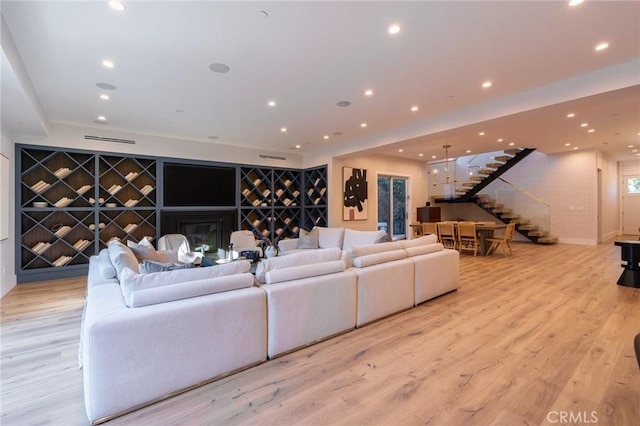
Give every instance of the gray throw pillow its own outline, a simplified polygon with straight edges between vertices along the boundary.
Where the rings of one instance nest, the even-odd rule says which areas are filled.
[[[297,245],[297,249],[319,249],[319,230],[315,227],[311,232],[301,231],[298,241]]]
[[[391,242],[393,241],[389,233],[384,233],[386,234],[382,235],[375,240],[374,243],[382,243]]]
[[[177,264],[171,263],[164,263],[145,259],[142,264],[140,268],[142,273],[146,273],[161,272],[192,268],[194,267],[194,263]]]

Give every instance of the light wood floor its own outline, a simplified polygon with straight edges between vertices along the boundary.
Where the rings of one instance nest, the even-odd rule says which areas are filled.
[[[280,425],[296,424],[309,425],[527,425],[556,424],[562,412],[574,415],[572,424],[640,425],[640,373],[633,350],[632,337],[640,331],[640,290],[615,285],[621,271],[619,248],[610,243],[592,247],[557,244],[549,247],[517,242],[513,258],[461,256],[461,289],[411,310],[250,369],[109,422],[107,425],[233,425],[237,424]],[[77,349],[84,290],[84,280],[68,280],[15,287],[1,302],[2,386],[1,425],[87,425],[83,404],[81,371],[77,367]]]

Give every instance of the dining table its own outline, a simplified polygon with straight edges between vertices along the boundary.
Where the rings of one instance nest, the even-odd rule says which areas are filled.
[[[476,222],[476,232],[478,236],[479,240],[478,254],[485,256],[489,254],[488,252],[492,242],[488,240],[494,237],[494,231],[501,229],[505,229],[507,225],[503,223],[498,223]]]

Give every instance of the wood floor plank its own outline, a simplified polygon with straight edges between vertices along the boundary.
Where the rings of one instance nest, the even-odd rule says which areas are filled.
[[[514,244],[514,256],[505,258],[500,254],[488,257],[461,255],[461,289],[402,313],[292,353],[110,421],[108,425],[355,425],[552,425],[550,412],[571,412],[578,416],[596,413],[599,425],[640,425],[640,373],[632,347],[633,336],[640,331],[640,290],[615,285],[620,272],[620,250],[611,242],[595,246]],[[0,422],[4,425],[46,424],[87,425],[83,403],[81,370],[77,366],[78,339],[86,284],[82,278],[16,286],[0,303],[1,385],[2,411]]]

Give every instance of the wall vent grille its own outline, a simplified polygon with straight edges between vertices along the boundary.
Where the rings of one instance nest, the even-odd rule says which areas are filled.
[[[259,157],[261,158],[279,160],[286,160],[286,157],[275,156],[271,155],[260,154]]]
[[[98,136],[90,135],[84,135],[84,139],[89,140],[99,141],[106,142],[122,143],[127,144],[134,144],[137,142],[133,140],[131,140],[114,138]]]

